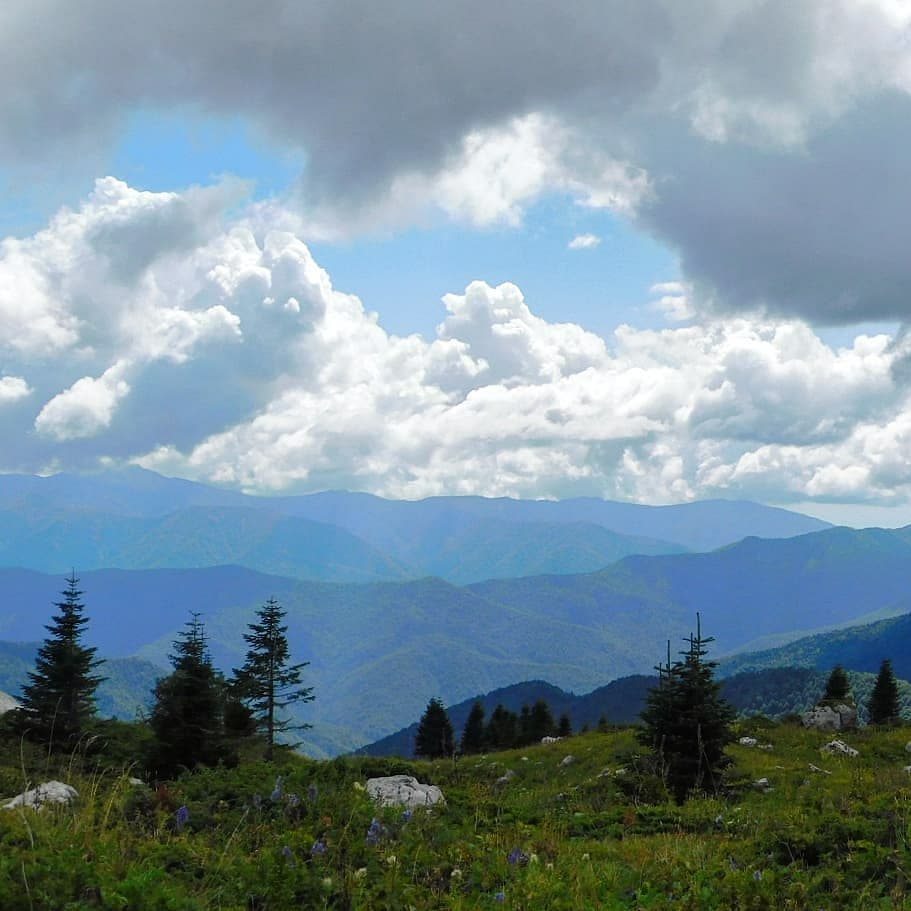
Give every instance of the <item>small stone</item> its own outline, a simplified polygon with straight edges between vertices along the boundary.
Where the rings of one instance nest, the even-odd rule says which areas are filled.
[[[34,809],[40,809],[48,803],[68,804],[79,795],[76,789],[71,786],[56,780],[52,780],[38,785],[33,789],[24,791],[3,805],[2,809],[15,809],[21,807],[26,807]]]
[[[838,740],[834,740],[822,747],[823,751],[833,755],[840,755],[848,757],[856,757],[860,754],[857,750],[847,745],[844,741]]]
[[[753,783],[754,788],[763,792],[767,792],[773,789],[770,783],[768,778],[764,777],[757,780]]]
[[[446,801],[439,787],[418,782],[413,776],[398,775],[368,779],[365,790],[376,802],[383,806],[398,806],[409,809],[432,806]]]
[[[758,746],[758,739],[751,737],[746,736],[739,738],[738,743],[743,746],[750,747],[754,747]]]
[[[560,763],[560,767],[567,767],[576,762],[575,757],[571,754],[567,754]]]

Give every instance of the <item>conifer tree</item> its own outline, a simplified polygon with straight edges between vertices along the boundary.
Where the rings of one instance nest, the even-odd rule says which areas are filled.
[[[152,771],[160,777],[170,777],[182,769],[192,769],[198,765],[211,766],[230,757],[223,731],[223,720],[225,680],[214,670],[208,650],[204,626],[197,613],[193,613],[174,643],[174,653],[169,656],[173,667],[172,674],[158,680],[153,693],[155,701],[149,720],[155,738],[151,758]]]
[[[561,714],[558,723],[557,736],[561,737],[567,737],[572,736],[572,727],[571,720],[567,712]]]
[[[454,733],[450,720],[441,700],[435,697],[430,700],[420,720],[415,743],[415,755],[430,759],[452,756],[454,749]]]
[[[528,733],[530,743],[536,743],[545,737],[555,735],[556,725],[549,704],[543,699],[538,699],[533,705],[530,711]]]
[[[95,658],[96,649],[82,645],[83,630],[88,622],[81,599],[83,592],[78,589],[78,579],[73,571],[67,579],[67,588],[62,592],[63,600],[54,604],[59,611],[45,628],[50,634],[44,641],[37,654],[34,671],[28,673],[29,681],[22,691],[20,718],[32,738],[52,746],[68,746],[81,735],[95,711],[94,692],[104,678],[93,673],[104,661]]]
[[[870,724],[888,724],[895,723],[899,718],[900,708],[898,688],[890,659],[884,659],[882,663],[872,691],[868,708]]]
[[[484,731],[485,711],[481,701],[476,701],[473,705],[465,724],[461,738],[460,747],[462,754],[473,754],[481,752],[484,745]]]
[[[682,802],[691,791],[717,787],[719,773],[729,763],[723,749],[732,739],[730,725],[734,717],[734,709],[720,696],[720,684],[714,680],[713,672],[717,663],[705,660],[706,645],[714,639],[702,637],[700,618],[697,613],[697,632],[684,639],[690,646],[681,653],[684,659],[658,666],[659,682],[648,694],[646,707],[641,715],[644,727],[639,736],[640,741],[655,753],[668,786],[678,802]]]
[[[827,681],[824,695],[824,699],[834,702],[846,700],[849,696],[850,692],[850,682],[847,674],[845,670],[840,664],[836,664],[833,668]]]
[[[518,716],[501,704],[498,704],[492,713],[485,729],[485,743],[490,749],[499,750],[509,749],[517,745],[519,733]]]
[[[243,638],[249,646],[244,665],[234,671],[234,688],[251,709],[256,728],[265,734],[266,742],[265,759],[272,760],[276,736],[292,730],[303,730],[312,726],[304,723],[296,723],[282,714],[282,710],[295,703],[313,701],[312,687],[301,686],[301,671],[309,662],[289,665],[290,655],[287,637],[287,625],[281,624],[286,612],[274,598],[270,598],[257,612],[260,621],[250,623]]]

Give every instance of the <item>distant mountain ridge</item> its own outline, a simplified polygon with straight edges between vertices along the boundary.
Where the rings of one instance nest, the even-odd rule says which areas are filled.
[[[0,476],[0,564],[58,572],[75,565],[85,569],[103,568],[196,567],[235,564],[264,572],[327,581],[374,581],[439,576],[457,584],[546,573],[567,574],[596,571],[632,554],[654,555],[713,549],[748,536],[788,537],[829,527],[823,522],[795,513],[746,502],[716,500],[657,508],[581,497],[557,502],[467,497],[437,497],[416,501],[395,501],[360,493],[329,492],[297,496],[258,497],[159,475],[135,467],[93,475]]]
[[[713,653],[734,652],[760,637],[847,623],[881,609],[894,609],[911,587],[911,542],[908,531],[856,530],[835,528],[782,541],[749,539],[713,553],[628,557],[598,573],[499,580],[459,587],[437,578],[364,584],[301,581],[236,567],[172,570],[103,570],[82,574],[91,643],[111,657],[139,657],[165,668],[174,637],[192,610],[202,611],[216,665],[228,671],[243,659],[242,632],[263,600],[274,595],[288,610],[289,639],[295,660],[309,660],[308,681],[318,698],[304,713],[317,726],[308,735],[311,750],[331,755],[377,739],[416,719],[432,694],[451,703],[522,680],[545,679],[564,689],[587,693],[615,678],[648,672],[665,652],[667,638],[679,644],[701,610],[705,633],[718,637]],[[39,640],[62,581],[61,577],[10,569],[0,571],[0,639]]]

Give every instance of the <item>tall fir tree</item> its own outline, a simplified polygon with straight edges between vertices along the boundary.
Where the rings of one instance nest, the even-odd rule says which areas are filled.
[[[836,664],[833,668],[827,681],[824,696],[824,700],[835,702],[844,701],[848,699],[850,695],[850,682],[847,674],[844,668],[840,664]]]
[[[464,726],[460,743],[460,749],[463,754],[473,754],[480,753],[484,746],[484,733],[485,711],[483,705],[480,701],[475,701]]]
[[[306,729],[312,726],[304,723],[295,723],[282,712],[292,704],[313,701],[312,687],[302,687],[301,672],[310,662],[291,665],[286,626],[282,622],[287,613],[274,598],[270,598],[257,612],[260,621],[250,623],[244,637],[249,647],[243,667],[235,670],[233,684],[236,691],[252,711],[256,728],[264,734],[266,739],[265,760],[272,760],[276,737],[289,731]]]
[[[82,638],[89,619],[85,616],[76,574],[72,572],[66,580],[67,588],[62,592],[63,600],[54,604],[59,611],[45,628],[50,635],[45,639],[37,654],[34,671],[28,674],[29,682],[22,690],[20,718],[30,737],[51,747],[67,747],[80,737],[95,711],[94,693],[99,684],[106,679],[93,673],[104,662],[95,657],[96,649],[83,645]]]
[[[213,667],[208,650],[204,626],[198,613],[193,613],[174,643],[174,652],[169,656],[173,667],[172,673],[158,681],[153,692],[155,701],[149,720],[154,736],[150,766],[153,773],[162,778],[171,777],[182,769],[192,769],[199,765],[212,766],[231,758],[223,728],[225,681]]]
[[[898,687],[890,659],[884,659],[881,664],[878,675],[871,694],[868,710],[870,723],[879,725],[896,723],[900,716],[900,704]]]
[[[684,639],[689,647],[680,653],[684,659],[658,666],[659,684],[648,693],[646,706],[641,715],[644,726],[638,735],[641,743],[653,750],[668,786],[678,802],[682,802],[691,791],[717,790],[720,773],[729,762],[723,751],[732,738],[730,725],[735,716],[734,710],[720,695],[720,685],[714,678],[715,662],[705,660],[706,645],[714,639],[702,637],[700,617],[697,613],[697,632]]]
[[[415,748],[415,755],[430,759],[452,756],[454,749],[454,733],[450,720],[441,700],[433,697],[429,702],[420,720],[416,735]]]
[[[517,745],[519,734],[519,720],[517,714],[499,703],[494,709],[485,728],[485,745],[491,750],[502,750],[509,749]]]
[[[539,743],[543,737],[552,736],[556,733],[556,726],[550,706],[544,699],[538,699],[533,705],[530,712],[528,734],[530,743]]]

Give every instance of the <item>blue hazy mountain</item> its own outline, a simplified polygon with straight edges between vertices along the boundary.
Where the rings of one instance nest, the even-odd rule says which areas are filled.
[[[433,528],[414,528],[410,539],[385,544],[395,558],[338,525],[256,508],[235,506],[189,506],[160,517],[122,516],[73,508],[60,510],[41,503],[29,508],[0,508],[0,564],[59,573],[75,565],[85,570],[101,568],[194,568],[232,564],[268,573],[325,581],[399,580],[436,575],[458,583],[533,573],[577,573],[597,570],[629,554],[659,554],[680,552],[678,545],[621,535],[589,523],[511,523],[453,514],[450,521]]]
[[[311,661],[307,681],[316,687],[317,701],[304,712],[317,725],[308,742],[314,750],[330,753],[372,741],[415,720],[433,694],[451,704],[520,680],[542,679],[577,693],[590,691],[618,677],[648,672],[665,652],[667,639],[679,644],[701,611],[704,631],[718,638],[712,653],[733,652],[766,635],[790,635],[857,620],[875,611],[895,609],[911,589],[911,534],[908,529],[856,531],[837,528],[784,540],[750,539],[712,553],[629,557],[598,573],[500,580],[460,587],[436,578],[367,584],[320,583],[264,574],[237,567],[176,570],[99,571],[82,573],[91,642],[109,657],[137,656],[165,668],[173,639],[192,611],[202,612],[216,664],[228,672],[243,660],[242,634],[256,607],[273,595],[288,609],[289,640],[295,660]],[[63,579],[23,570],[0,570],[0,639],[34,641],[40,639]]]
[[[786,538],[826,528],[826,523],[799,514],[747,502],[719,500],[656,508],[582,497],[558,502],[440,496],[418,501],[395,501],[360,493],[330,492],[300,496],[256,497],[130,468],[91,475],[0,476],[0,564],[59,571],[62,566],[142,568],[149,566],[201,566],[234,563],[263,571],[306,578],[358,581],[437,575],[457,583],[533,574],[592,572],[631,554],[651,555],[712,549],[750,536]]]

